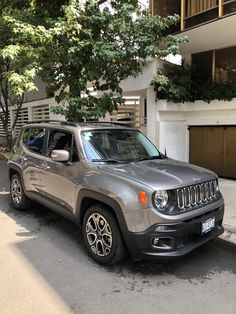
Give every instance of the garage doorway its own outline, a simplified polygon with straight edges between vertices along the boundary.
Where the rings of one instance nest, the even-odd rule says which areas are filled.
[[[189,157],[190,163],[207,168],[217,173],[219,176],[231,178],[236,178],[236,126],[195,126],[189,128],[190,132],[190,155]]]

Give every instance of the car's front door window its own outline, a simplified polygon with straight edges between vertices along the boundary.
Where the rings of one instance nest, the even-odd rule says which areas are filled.
[[[49,156],[50,157],[53,150],[67,150],[71,155],[72,141],[72,134],[70,133],[59,130],[50,130],[48,141],[47,152],[47,156]]]

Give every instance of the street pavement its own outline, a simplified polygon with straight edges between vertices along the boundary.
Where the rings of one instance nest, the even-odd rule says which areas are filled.
[[[191,313],[196,314],[213,313],[236,314],[236,246],[219,239],[210,242],[187,255],[178,259],[166,261],[142,261],[134,264],[129,257],[124,262],[112,267],[103,267],[95,263],[87,256],[83,244],[80,230],[70,222],[47,209],[35,204],[31,209],[25,212],[19,212],[12,208],[9,202],[9,189],[7,184],[6,163],[0,162],[0,314],[78,313],[87,314],[144,314]]]

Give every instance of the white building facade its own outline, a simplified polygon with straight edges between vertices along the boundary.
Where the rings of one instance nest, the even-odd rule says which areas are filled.
[[[209,104],[202,101],[191,103],[174,104],[165,100],[158,100],[156,93],[150,83],[153,77],[163,65],[164,61],[149,59],[141,75],[136,78],[130,78],[122,82],[121,86],[127,99],[126,105],[130,108],[126,110],[121,108],[111,116],[107,115],[106,120],[129,122],[144,131],[150,139],[159,147],[162,152],[166,152],[169,157],[180,160],[194,163],[209,168],[223,176],[236,178],[236,99],[229,101],[213,101]],[[173,31],[178,36],[188,36],[189,42],[181,47],[181,55],[189,63],[195,61],[200,72],[216,81],[231,81],[236,80],[236,40],[235,36],[236,22],[236,1],[218,0],[150,0],[150,6],[152,13],[164,16],[175,13],[180,14],[180,22]],[[18,124],[17,131],[26,121],[64,118],[53,115],[50,108],[56,104],[54,98],[47,98],[43,83],[38,81],[39,92],[27,96]],[[11,114],[13,117],[14,111],[13,107]]]
[[[162,152],[166,151],[168,155],[173,158],[194,163],[211,169],[222,176],[236,178],[236,99],[229,101],[221,101],[215,100],[210,103],[199,101],[192,103],[175,104],[164,100],[158,100],[149,90],[147,98],[147,134],[159,147]],[[203,76],[202,84],[208,79],[218,82],[236,82],[236,39],[235,35],[236,23],[236,1],[182,0],[171,1],[167,0],[153,0],[150,4],[153,14],[166,15],[176,13],[180,14],[180,23],[174,31],[179,36],[187,36],[190,42],[181,47],[181,55],[188,63],[195,62],[197,69]]]

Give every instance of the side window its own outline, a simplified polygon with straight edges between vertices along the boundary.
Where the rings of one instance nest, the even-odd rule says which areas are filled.
[[[30,151],[40,154],[42,154],[43,150],[43,146],[45,135],[45,130],[46,129],[34,127],[36,128],[32,128],[28,129],[28,136],[27,133],[27,128],[24,135],[23,136],[23,143],[27,146]]]
[[[27,129],[24,129],[22,136],[22,141],[25,146],[28,146],[29,136],[30,131],[29,128],[25,128]]]
[[[70,154],[70,158],[72,162],[78,161],[78,154],[76,144],[71,133],[60,130],[50,130],[48,141],[47,152],[47,156],[50,157],[53,150],[67,150]]]

